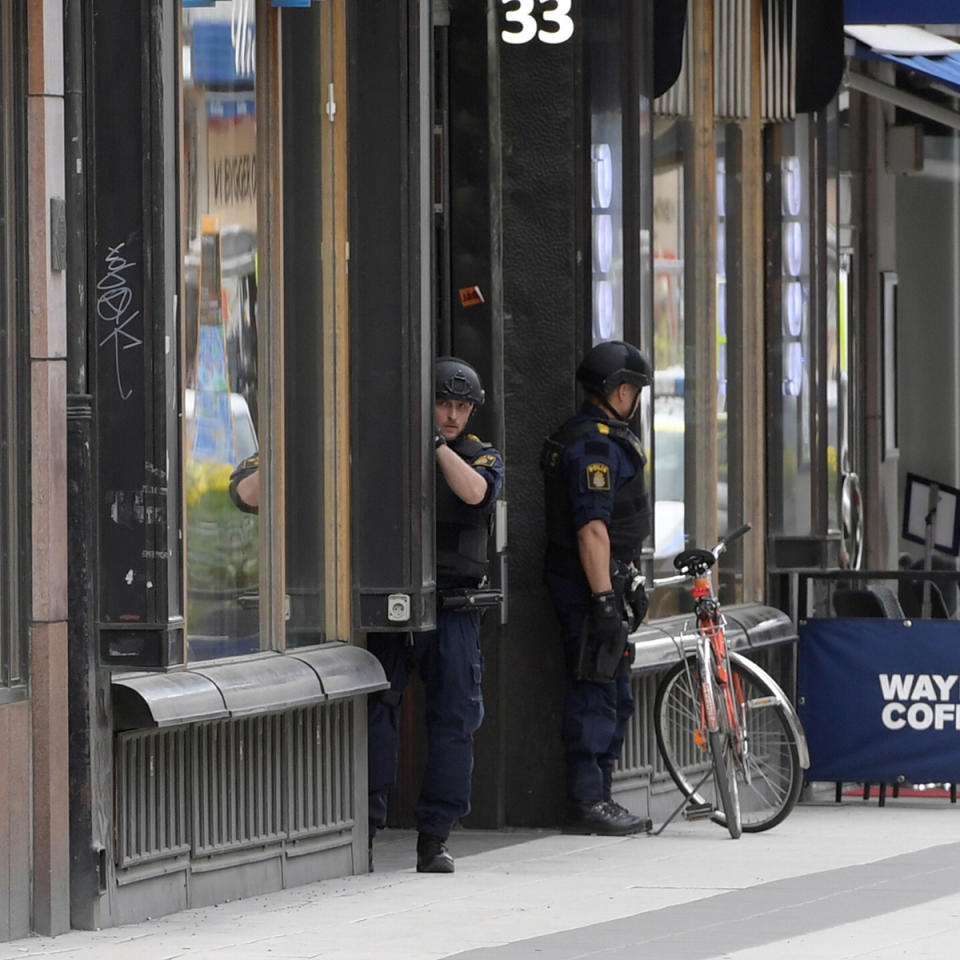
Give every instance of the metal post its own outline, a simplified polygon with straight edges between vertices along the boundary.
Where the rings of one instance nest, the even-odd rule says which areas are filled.
[[[939,490],[938,484],[932,482],[929,487],[928,502],[928,512],[925,518],[926,529],[925,534],[924,569],[928,573],[932,568],[932,560],[935,538],[936,515],[938,506]],[[923,591],[921,609],[921,617],[928,620],[931,616],[931,606],[932,596],[931,581],[928,577],[923,580]]]

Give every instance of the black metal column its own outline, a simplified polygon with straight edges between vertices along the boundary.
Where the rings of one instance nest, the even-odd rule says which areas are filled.
[[[433,339],[431,314],[430,63],[430,4],[425,0],[386,4],[363,0],[348,9],[350,171],[351,448],[354,603],[354,625],[361,630],[402,630],[430,628],[434,622],[434,568]]]
[[[180,463],[177,392],[177,338],[174,311],[177,271],[175,95],[178,83],[179,55],[176,34],[178,6],[171,1],[94,0],[90,67],[92,175],[89,209],[92,220],[91,259],[88,272],[90,324],[91,380],[96,422],[97,528],[100,549],[97,606],[100,629],[100,654],[102,663],[160,667],[183,662],[183,625],[176,585],[179,574],[178,501],[167,473],[177,475]]]

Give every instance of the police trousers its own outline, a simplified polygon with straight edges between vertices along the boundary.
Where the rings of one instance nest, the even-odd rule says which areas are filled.
[[[398,723],[401,699],[413,672],[418,671],[424,687],[427,737],[427,760],[420,794],[415,809],[418,831],[446,839],[455,821],[469,813],[474,734],[479,729],[484,713],[481,689],[482,659],[479,645],[480,615],[477,611],[440,611],[436,630],[419,633],[411,634],[375,633],[368,634],[368,649],[378,658],[391,685],[390,690],[370,695],[368,702],[368,735],[369,815],[371,834],[386,824],[388,790],[396,783],[398,760]]]
[[[577,674],[582,626],[591,609],[590,593],[574,581],[548,573],[546,583],[560,624],[564,650],[566,678],[562,732],[566,762],[566,787],[568,800],[587,803],[610,798],[610,783],[614,764],[621,753],[627,723],[634,712],[635,705],[630,689],[630,677],[626,672],[605,683],[579,680]]]

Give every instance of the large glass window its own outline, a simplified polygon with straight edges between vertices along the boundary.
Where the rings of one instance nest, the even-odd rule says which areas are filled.
[[[718,467],[717,486],[717,528],[719,535],[727,534],[729,525],[729,470],[730,462],[728,391],[728,349],[730,342],[727,326],[728,312],[728,238],[732,245],[737,241],[736,230],[728,230],[727,201],[728,180],[735,179],[737,171],[733,169],[728,179],[725,126],[717,126],[716,190],[716,290],[717,386],[717,461]]]
[[[736,305],[741,294],[741,244],[739,136],[735,125],[716,126],[715,209],[715,323],[707,328],[715,352],[716,378],[697,380],[688,364],[695,333],[685,317],[685,279],[690,268],[686,234],[689,212],[685,204],[688,170],[689,121],[660,116],[655,123],[655,166],[653,182],[654,344],[655,377],[653,417],[654,434],[655,570],[672,570],[672,558],[690,542],[696,505],[689,501],[695,486],[687,459],[690,454],[690,433],[705,427],[716,432],[717,531],[722,535],[740,523],[741,499],[736,489],[731,499],[730,484],[739,478],[740,424],[733,398],[740,395],[730,378],[742,346]],[[715,422],[705,425],[693,422],[697,408],[695,391],[716,391],[704,408],[715,411]],[[741,563],[740,553],[730,550],[723,567],[725,583],[735,591]],[[696,469],[703,472],[707,465],[698,462]]]
[[[773,173],[779,177],[778,191],[781,228],[780,270],[780,366],[776,394],[769,399],[781,427],[780,442],[772,447],[774,476],[770,492],[775,510],[771,533],[807,536],[812,530],[811,497],[811,384],[816,372],[811,369],[812,331],[810,255],[809,136],[807,115],[802,115],[780,129],[781,149],[778,168]]]
[[[599,0],[591,5],[588,21],[587,80],[589,91],[591,150],[591,271],[592,343],[624,338],[624,272],[623,268],[624,182],[622,75],[620,35],[611,27],[619,22],[619,0]]]
[[[349,636],[349,586],[343,566],[348,535],[346,431],[337,427],[347,419],[345,187],[337,177],[345,167],[344,59],[335,38],[343,35],[343,3],[333,2],[280,10],[262,0],[221,0],[182,9],[183,67],[183,224],[184,467],[188,657],[197,660],[310,644]]]
[[[716,333],[717,339],[717,531],[722,537],[747,521],[756,524],[760,518],[744,515],[745,489],[752,474],[744,462],[743,445],[745,394],[756,380],[756,372],[745,360],[747,337],[745,333],[743,178],[743,133],[737,122],[717,125],[716,197],[717,251]],[[719,568],[722,598],[726,604],[741,599],[744,540],[737,540],[729,547]]]
[[[17,401],[22,378],[20,374],[21,352],[18,341],[20,319],[23,315],[20,279],[26,275],[22,242],[17,242],[16,225],[25,221],[17,212],[25,196],[22,159],[23,127],[18,69],[23,59],[14,42],[13,4],[3,3],[0,7],[0,701],[11,695],[10,688],[20,686],[26,679],[25,631],[21,621],[19,599],[18,545],[22,539],[20,520],[24,515],[19,478],[24,448],[23,417],[18,416]]]
[[[653,414],[654,452],[653,462],[655,507],[654,524],[656,568],[665,568],[685,545],[684,477],[685,473],[685,352],[684,295],[684,172],[681,157],[671,153],[654,172],[653,260],[654,264],[654,358],[655,374]],[[662,128],[674,125],[672,121],[658,121],[660,146],[673,139],[676,130]]]
[[[238,464],[258,453],[260,428],[258,352],[259,327],[258,290],[260,270],[258,216],[256,5],[252,0],[222,0],[214,5],[182,10],[183,241],[184,467],[188,658],[199,659],[251,652],[261,648],[259,621],[259,520],[255,496],[248,496],[249,510],[240,510],[229,497],[230,475]]]

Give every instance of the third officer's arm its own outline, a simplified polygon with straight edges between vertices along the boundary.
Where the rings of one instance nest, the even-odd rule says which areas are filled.
[[[475,506],[483,502],[487,495],[489,487],[488,481],[484,474],[464,460],[445,443],[436,449],[437,464],[450,488],[458,498],[468,505]]]
[[[602,593],[612,589],[610,573],[610,544],[608,530],[605,522],[600,519],[592,519],[578,529],[577,534],[579,557],[592,594]]]
[[[617,450],[604,435],[592,436],[588,435],[568,448],[565,467],[574,525],[577,532],[578,555],[591,592],[596,595],[612,590],[610,565],[611,551],[608,524],[613,515],[614,493],[620,473],[621,463]]]

